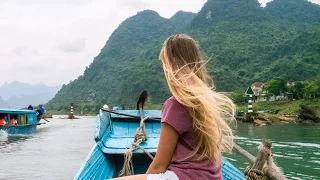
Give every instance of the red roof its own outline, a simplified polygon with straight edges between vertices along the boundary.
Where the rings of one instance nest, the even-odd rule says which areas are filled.
[[[251,85],[254,86],[256,88],[260,88],[265,84],[260,82],[256,82]]]

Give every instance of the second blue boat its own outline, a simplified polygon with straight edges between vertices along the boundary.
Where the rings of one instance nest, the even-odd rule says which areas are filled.
[[[0,109],[0,130],[6,131],[9,134],[30,134],[35,132],[38,125],[42,124],[38,122],[37,117],[36,111],[26,110],[5,109]]]

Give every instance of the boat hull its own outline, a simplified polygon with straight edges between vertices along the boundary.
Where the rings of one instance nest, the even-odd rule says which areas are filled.
[[[35,132],[36,132],[37,125],[31,125],[29,126],[22,126],[18,127],[12,126],[0,126],[0,130],[2,130],[8,133],[9,134],[31,134]]]
[[[118,177],[120,170],[122,169],[124,157],[123,154],[105,154],[101,149],[99,143],[96,143],[92,149],[84,163],[74,178],[74,180],[101,179],[110,179]],[[222,164],[222,172],[224,180],[245,180],[243,173],[224,158],[223,157]],[[140,153],[135,153],[132,160],[135,174],[144,174],[147,170],[152,160],[147,155]]]
[[[87,158],[82,166],[74,178],[74,180],[95,179],[109,179],[115,176],[116,166],[113,162],[112,158],[107,156],[101,151],[99,145],[97,144],[99,143],[95,144]]]

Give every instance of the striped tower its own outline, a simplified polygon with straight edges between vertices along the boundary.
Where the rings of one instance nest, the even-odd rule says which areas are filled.
[[[252,106],[253,102],[253,99],[254,93],[251,87],[248,87],[245,94],[248,98],[248,113],[252,113],[253,111],[253,104]]]
[[[70,103],[70,114],[73,115],[73,103]]]
[[[74,103],[70,103],[70,108],[69,119],[74,119],[74,115],[73,108]]]
[[[248,113],[252,113],[253,111],[253,104],[252,106],[253,100],[253,95],[251,94],[249,94],[248,107]]]

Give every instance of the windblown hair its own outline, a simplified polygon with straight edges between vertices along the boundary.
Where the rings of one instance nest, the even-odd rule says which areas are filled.
[[[221,162],[221,152],[231,151],[233,147],[233,133],[230,124],[234,121],[235,107],[234,103],[225,95],[215,92],[213,83],[205,68],[206,62],[202,60],[197,43],[190,37],[186,35],[180,34],[169,37],[165,42],[162,48],[159,58],[162,63],[165,76],[170,90],[172,94],[178,102],[186,106],[193,120],[193,125],[199,132],[198,137],[199,141],[196,147],[191,154],[190,157],[197,155],[197,159],[201,159],[208,158],[214,162]]]

